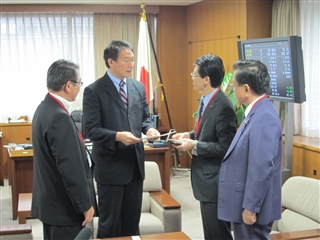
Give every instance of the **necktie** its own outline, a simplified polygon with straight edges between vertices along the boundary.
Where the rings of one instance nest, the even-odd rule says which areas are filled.
[[[126,93],[124,89],[124,84],[125,84],[124,80],[121,80],[119,84],[120,88],[120,89],[119,93],[124,104],[127,109],[128,104],[127,103],[127,97]]]
[[[202,116],[202,114],[204,105],[203,98],[201,99],[201,103],[199,111],[199,120]]]

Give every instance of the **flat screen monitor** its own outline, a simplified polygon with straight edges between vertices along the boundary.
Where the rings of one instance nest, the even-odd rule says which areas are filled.
[[[270,77],[270,87],[267,93],[271,100],[286,102],[302,103],[302,102],[306,101],[305,87],[304,70],[303,61],[302,42],[301,37],[297,36],[286,36],[288,37],[269,38],[249,40],[238,41],[238,49],[239,59],[249,60],[247,59],[259,60],[267,66]]]

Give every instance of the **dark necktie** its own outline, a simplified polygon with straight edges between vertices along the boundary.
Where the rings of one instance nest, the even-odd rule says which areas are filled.
[[[202,116],[202,114],[204,105],[203,98],[201,99],[201,103],[199,111],[199,120]]]
[[[119,85],[120,87],[120,89],[119,93],[123,102],[124,102],[125,107],[127,108],[128,104],[127,103],[127,97],[126,93],[124,89],[124,84],[125,84],[124,80],[121,80]]]

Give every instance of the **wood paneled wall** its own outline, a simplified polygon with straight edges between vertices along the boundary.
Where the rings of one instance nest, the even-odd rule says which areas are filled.
[[[195,119],[191,116],[198,108],[198,98],[201,94],[193,89],[192,82],[190,75],[194,68],[193,64],[197,58],[203,55],[211,53],[219,56],[223,59],[226,72],[232,71],[232,65],[234,61],[238,59],[237,41],[249,39],[271,37],[271,20],[272,0],[236,0],[232,1],[210,0],[203,1],[186,7],[179,7],[161,6],[158,16],[158,21],[157,44],[159,64],[170,112],[173,127],[178,131],[188,131],[193,129]],[[169,128],[167,113],[165,107],[163,100],[159,109],[161,127]],[[190,158],[185,152],[181,158],[181,167],[190,167]]]

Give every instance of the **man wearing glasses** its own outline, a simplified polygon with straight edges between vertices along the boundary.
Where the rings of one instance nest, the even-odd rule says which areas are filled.
[[[200,203],[204,234],[204,239],[225,239],[223,240],[233,239],[230,232],[230,223],[224,221],[218,220],[217,214],[218,186],[218,174],[222,160],[236,132],[236,116],[231,102],[220,89],[220,87],[225,72],[223,62],[219,56],[209,54],[198,58],[195,63],[194,71],[191,75],[193,83],[194,89],[202,93],[194,130],[187,132],[175,134],[172,138],[181,140],[182,144],[175,148],[186,151],[192,150],[191,179],[194,196]]]
[[[32,216],[39,219],[43,224],[43,239],[74,239],[83,227],[93,219],[95,202],[95,196],[93,188],[92,174],[91,167],[92,163],[87,160],[87,156],[84,144],[69,113],[70,102],[75,100],[82,84],[79,74],[79,66],[67,60],[58,60],[52,64],[48,70],[47,77],[47,83],[48,93],[35,112],[32,123],[33,155],[34,171],[32,201]]]

